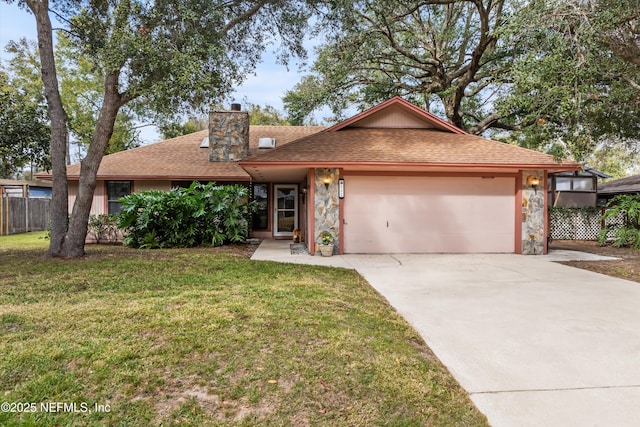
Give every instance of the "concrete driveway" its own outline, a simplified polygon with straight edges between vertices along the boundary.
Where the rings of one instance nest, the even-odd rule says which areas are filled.
[[[429,346],[465,389],[493,426],[640,426],[640,284],[613,278],[549,262],[548,257],[508,255],[347,255],[327,258],[303,256],[278,261],[324,263],[356,269],[419,332]],[[259,249],[253,257],[260,260],[267,253]]]

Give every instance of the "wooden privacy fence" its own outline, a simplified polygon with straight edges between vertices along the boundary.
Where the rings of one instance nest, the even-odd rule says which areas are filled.
[[[0,200],[0,235],[6,235],[22,233],[33,231],[41,231],[45,230],[49,227],[50,219],[50,199],[46,198],[31,198],[9,197],[2,197]]]

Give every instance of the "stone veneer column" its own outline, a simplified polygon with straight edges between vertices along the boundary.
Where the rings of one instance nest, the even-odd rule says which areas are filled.
[[[546,208],[544,195],[546,190],[544,186],[544,172],[539,170],[522,172],[522,254],[529,255],[540,255],[544,254],[544,247],[546,238],[545,229],[545,212]],[[536,192],[529,183],[532,177],[537,177],[540,181]]]
[[[236,161],[240,160],[248,155],[249,147],[249,117],[248,112],[242,111],[211,111],[209,115],[209,128],[210,162],[223,162]]]
[[[314,228],[315,242],[316,244],[320,243],[320,233],[326,230],[330,232],[334,239],[334,254],[339,254],[339,248],[340,222],[338,188],[339,170],[330,168],[317,168],[315,172],[314,193],[314,218],[315,224]],[[325,189],[324,180],[328,176],[330,180],[329,187]]]

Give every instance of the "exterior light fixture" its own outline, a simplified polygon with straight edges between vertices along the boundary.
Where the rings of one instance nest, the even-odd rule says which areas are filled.
[[[529,185],[534,189],[535,193],[537,193],[537,189],[540,183],[540,181],[538,177],[536,176],[530,176],[529,179]]]
[[[331,181],[329,176],[326,176],[323,181],[324,185],[326,190],[328,190],[329,185]]]

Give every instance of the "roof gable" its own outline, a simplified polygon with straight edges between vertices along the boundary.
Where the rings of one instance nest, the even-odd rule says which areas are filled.
[[[557,163],[552,156],[539,152],[469,134],[456,134],[433,129],[412,129],[346,128],[338,132],[320,132],[297,140],[262,155],[250,157],[240,161],[241,165],[246,166],[258,164],[299,164],[344,167],[348,165],[399,165],[427,167],[498,167],[561,170],[573,170],[580,167],[578,163]]]
[[[328,129],[327,132],[334,132],[349,128],[384,128],[391,129],[395,128],[412,129],[433,129],[458,134],[466,134],[466,132],[443,120],[425,110],[420,108],[398,96],[397,96],[335,125]]]
[[[259,157],[251,156],[240,161],[245,170],[252,171],[259,166],[335,167],[367,169],[400,168],[415,170],[495,170],[544,169],[550,171],[577,170],[581,165],[574,162],[558,162],[550,155],[469,134],[399,97],[395,97],[323,131],[299,139]]]

